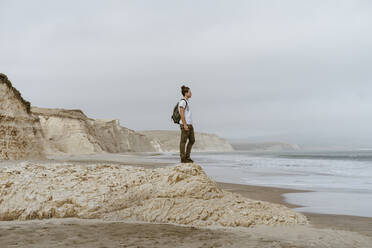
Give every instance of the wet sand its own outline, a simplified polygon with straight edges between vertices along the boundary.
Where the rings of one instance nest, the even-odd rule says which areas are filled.
[[[234,248],[246,247],[269,248],[362,248],[372,248],[372,238],[351,232],[315,228],[301,225],[284,227],[258,226],[254,228],[199,228],[165,224],[111,222],[71,218],[59,219],[0,222],[0,248],[7,248],[15,247],[34,248],[64,247],[89,248],[116,248],[120,247],[143,248],[147,247],[162,248],[166,247],[203,248],[221,247]]]
[[[372,218],[368,217],[364,217],[345,215],[327,214],[323,214],[304,212],[300,212],[307,216],[312,226],[319,228],[329,228],[337,230],[343,230],[357,232],[361,234],[366,235],[372,237]],[[235,192],[252,199],[267,201],[275,203],[282,204],[290,208],[302,207],[300,205],[296,205],[285,202],[284,197],[281,195],[287,193],[308,192],[312,191],[291,189],[275,187],[271,187],[250,185],[233,184],[225,183],[218,183],[221,188],[234,192]]]

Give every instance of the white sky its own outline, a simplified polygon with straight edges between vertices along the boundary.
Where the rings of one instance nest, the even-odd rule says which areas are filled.
[[[181,97],[180,88],[183,83],[191,88],[193,95],[190,101],[192,107],[195,131],[215,133],[226,138],[254,141],[284,141],[293,143],[315,145],[337,145],[372,146],[372,1],[366,0],[318,0],[245,1],[233,0],[220,1],[214,0],[170,0],[96,1],[90,0],[34,1],[1,0],[0,5],[0,72],[7,74],[12,83],[32,105],[41,107],[82,109],[91,118],[120,119],[122,125],[135,130],[155,129],[170,130],[179,130],[178,126],[172,123],[170,118],[173,107]]]

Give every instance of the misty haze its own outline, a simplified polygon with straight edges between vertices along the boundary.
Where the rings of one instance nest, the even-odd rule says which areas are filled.
[[[137,130],[177,130],[169,120],[169,111],[182,96],[179,89],[182,84],[189,86],[194,94],[192,98],[195,131],[215,133],[230,140],[242,139],[250,142],[279,141],[314,147],[371,147],[372,71],[370,67],[372,63],[372,4],[368,1],[234,1],[76,1],[72,2],[28,1],[1,1],[0,6],[0,69],[33,105],[40,107],[81,109],[91,118],[120,119],[124,126]]]

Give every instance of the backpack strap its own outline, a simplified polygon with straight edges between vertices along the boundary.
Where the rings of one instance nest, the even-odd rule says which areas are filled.
[[[188,105],[188,101],[187,103],[186,99],[182,98],[181,100],[184,100],[186,103],[185,110]]]

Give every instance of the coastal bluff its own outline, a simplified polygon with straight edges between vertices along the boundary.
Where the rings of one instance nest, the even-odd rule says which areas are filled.
[[[49,154],[63,153],[74,154],[89,154],[106,152],[111,153],[136,152],[154,152],[158,151],[152,145],[149,139],[145,136],[125,127],[121,126],[119,120],[115,119],[111,120],[97,119],[88,118],[81,110],[54,109],[46,108],[32,107],[30,112],[39,117],[42,130],[50,145]]]
[[[44,157],[44,147],[45,143],[39,120],[36,116],[32,115],[30,108],[30,103],[23,98],[18,90],[14,88],[6,75],[0,73],[0,160],[9,160],[30,159],[28,158],[36,159]]]
[[[216,134],[199,132],[195,132],[195,142],[192,148],[192,151],[201,152],[225,152],[234,151],[233,146],[224,138],[220,137]],[[143,130],[138,132],[147,136],[157,148],[159,152],[178,152],[179,150],[180,131],[156,130]]]
[[[232,146],[233,146],[235,150],[242,151],[293,151],[300,150],[302,147],[296,144],[291,144],[283,142],[258,142],[254,143],[248,142],[243,142],[239,141],[241,142],[232,142]]]
[[[21,96],[20,92],[12,85],[5,74],[0,74],[0,160],[15,160],[44,158],[49,155],[70,154],[116,153],[135,152],[163,152],[179,150],[179,131],[137,131],[121,126],[119,119],[93,119],[85,115],[83,111],[78,109],[44,108],[33,106]],[[224,139],[214,134],[202,133],[197,133],[196,141],[193,147],[194,151],[232,151],[233,147]]]

